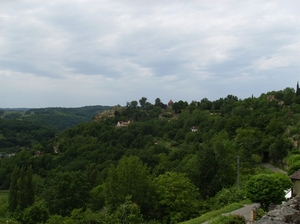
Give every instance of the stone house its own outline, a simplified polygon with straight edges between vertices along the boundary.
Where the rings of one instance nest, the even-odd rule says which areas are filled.
[[[120,127],[127,127],[130,123],[130,121],[126,122],[122,121],[118,121],[117,125],[115,126]]]
[[[171,98],[170,101],[168,103],[168,107],[172,108],[173,104],[174,104]]]
[[[195,132],[200,128],[197,126],[193,126],[189,129],[193,132]]]
[[[290,176],[291,181],[293,182],[292,191],[292,197],[300,195],[300,169],[291,175]]]

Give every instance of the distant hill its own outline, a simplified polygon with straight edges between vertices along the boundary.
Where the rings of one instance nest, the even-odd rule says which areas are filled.
[[[0,115],[3,119],[22,120],[34,123],[35,124],[52,128],[58,131],[64,130],[65,129],[70,128],[82,122],[87,122],[93,120],[95,116],[102,112],[111,108],[110,106],[102,106],[96,105],[98,106],[89,106],[74,108],[64,108],[60,107],[48,108],[40,108],[36,109],[24,108],[17,108],[1,109],[2,113]]]

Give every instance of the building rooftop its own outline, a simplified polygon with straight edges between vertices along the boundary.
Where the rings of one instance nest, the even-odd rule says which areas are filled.
[[[290,176],[291,179],[294,180],[300,180],[300,169],[291,175]]]

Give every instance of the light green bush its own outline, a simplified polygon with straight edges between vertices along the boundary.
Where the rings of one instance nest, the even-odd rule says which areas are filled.
[[[230,214],[226,216],[224,215],[208,223],[211,224],[246,224],[246,220],[244,216],[238,215],[236,215]]]

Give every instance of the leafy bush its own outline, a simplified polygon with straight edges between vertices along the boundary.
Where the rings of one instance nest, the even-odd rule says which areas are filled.
[[[247,196],[252,202],[256,202],[261,204],[262,208],[266,210],[270,203],[279,204],[281,204],[285,199],[285,194],[284,189],[277,178],[272,175],[263,174],[259,174],[259,175],[252,176],[249,180],[246,185],[246,190]]]
[[[11,224],[20,224],[20,223],[12,219],[6,218],[2,218],[4,219],[0,218],[0,223]]]
[[[283,189],[287,190],[291,188],[293,184],[291,180],[287,175],[280,173],[275,173],[271,175],[275,177],[276,177],[277,181],[278,179],[280,184],[283,188]]]
[[[245,199],[246,195],[246,193],[241,189],[236,187],[233,187],[229,188],[224,188],[219,192],[216,195],[216,196],[208,200],[208,205],[210,209],[211,210],[215,210],[223,207],[227,205],[231,204],[235,202],[239,202]]]
[[[102,184],[103,185],[99,185],[92,189],[90,193],[91,197],[91,202],[90,200],[91,205],[90,206],[93,211],[98,211],[104,207],[105,205],[104,185]]]
[[[259,208],[256,214],[256,218],[254,219],[259,220],[267,213],[267,212],[260,208],[260,210]]]
[[[27,208],[22,211],[16,211],[14,214],[15,218],[21,223],[26,224],[28,224],[45,223],[48,218],[48,212],[46,208],[43,204],[39,204],[35,203],[33,205]]]
[[[294,173],[300,169],[300,161],[293,163],[290,167],[289,165],[288,174],[289,175],[290,175]]]
[[[226,216],[222,216],[216,219],[211,222],[208,223],[210,224],[246,224],[246,220],[244,216],[238,215],[237,215],[230,214]]]
[[[117,219],[118,219],[120,223],[143,223],[143,221],[144,221],[140,211],[140,207],[136,204],[130,201],[130,197],[128,197],[127,199],[126,197],[126,202],[118,207],[115,213],[114,214]]]
[[[289,166],[291,166],[297,163],[298,161],[299,163],[300,158],[300,154],[294,154],[290,156],[287,160],[288,167]]]

